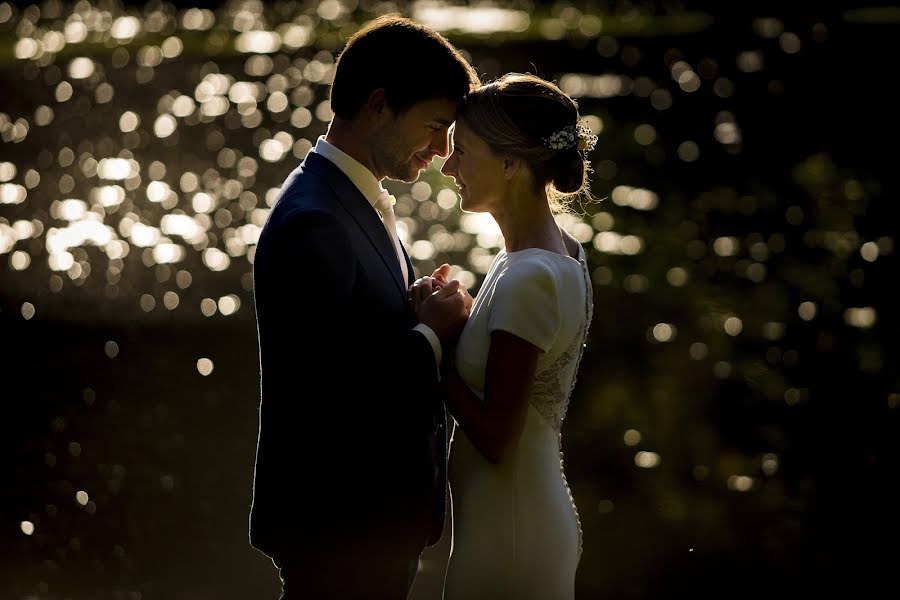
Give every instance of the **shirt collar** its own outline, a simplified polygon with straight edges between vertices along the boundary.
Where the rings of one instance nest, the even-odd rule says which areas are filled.
[[[368,168],[334,145],[326,141],[325,136],[320,136],[315,146],[311,151],[327,159],[340,169],[352,182],[373,207],[384,189],[381,183]]]

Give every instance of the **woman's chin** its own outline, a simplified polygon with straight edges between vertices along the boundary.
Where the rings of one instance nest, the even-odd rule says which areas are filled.
[[[469,194],[466,186],[458,186],[459,203],[460,209],[466,212],[477,212],[477,202],[473,201]]]

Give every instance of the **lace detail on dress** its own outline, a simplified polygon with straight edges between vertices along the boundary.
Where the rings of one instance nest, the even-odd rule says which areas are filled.
[[[585,320],[569,347],[547,368],[535,377],[530,400],[535,409],[544,417],[558,434],[560,430],[567,411],[571,394],[574,389],[577,373],[583,353],[588,330],[592,319],[593,307],[592,288],[585,262],[581,259],[585,281],[586,293]]]
[[[593,292],[585,258],[580,258],[584,276],[586,295],[585,319],[569,348],[544,371],[535,378],[532,391],[531,402],[534,407],[558,434],[561,448],[561,427],[569,405],[569,401],[574,388],[588,333],[593,314]],[[565,475],[563,461],[563,452],[559,451],[560,469],[562,480],[572,505],[578,530],[578,556],[581,556],[583,548],[583,532],[576,505]]]

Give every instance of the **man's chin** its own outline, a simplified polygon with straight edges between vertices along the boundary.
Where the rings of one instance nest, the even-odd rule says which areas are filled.
[[[420,173],[423,169],[417,167],[411,164],[407,164],[400,168],[387,174],[388,179],[410,183],[415,182],[418,178]]]

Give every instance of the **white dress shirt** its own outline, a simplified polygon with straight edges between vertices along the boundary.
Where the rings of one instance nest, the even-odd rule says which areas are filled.
[[[370,170],[355,159],[327,141],[324,136],[320,136],[314,148],[309,150],[327,159],[340,169],[351,181],[363,195],[376,212],[375,205],[384,189],[381,183]],[[436,364],[439,369],[442,358],[442,348],[439,338],[429,326],[419,322],[413,329],[425,336],[432,348]]]

